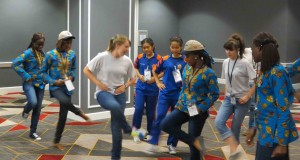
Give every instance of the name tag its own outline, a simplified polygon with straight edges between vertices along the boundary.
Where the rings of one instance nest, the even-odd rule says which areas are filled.
[[[236,104],[236,98],[233,96],[231,96],[231,104],[234,105]]]
[[[188,107],[188,110],[190,117],[194,116],[199,114],[199,113],[195,104],[194,104],[190,107]]]
[[[179,82],[183,81],[182,80],[181,73],[180,75],[180,71],[181,70],[177,69],[173,71],[172,72],[173,76],[176,83]]]
[[[151,80],[151,71],[147,69],[145,69],[144,72],[144,80],[147,81]]]
[[[67,80],[64,82],[66,87],[67,87],[68,91],[73,91],[75,88],[71,80]]]

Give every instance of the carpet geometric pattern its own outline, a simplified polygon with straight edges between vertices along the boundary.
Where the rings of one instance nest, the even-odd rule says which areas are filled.
[[[57,149],[52,146],[56,125],[58,118],[59,105],[54,99],[50,99],[46,91],[39,123],[37,133],[42,137],[42,141],[35,141],[29,138],[30,117],[25,121],[21,116],[24,104],[26,104],[26,96],[21,92],[7,93],[0,95],[0,159],[3,160],[90,160],[110,160],[111,138],[110,123],[109,119],[86,122],[79,122],[68,119],[61,142],[66,148],[62,151]],[[122,159],[127,160],[189,160],[189,150],[188,146],[181,142],[178,143],[177,150],[178,154],[172,155],[167,153],[166,139],[167,135],[162,132],[161,140],[159,146],[160,150],[158,153],[149,155],[143,150],[150,145],[145,142],[138,144],[133,143],[132,139],[129,135],[124,135],[122,154]],[[220,140],[220,135],[214,125],[214,120],[224,96],[221,95],[217,103],[209,109],[210,115],[205,124],[200,140],[205,151],[204,160],[224,160],[225,156],[221,149],[226,144]],[[290,152],[291,160],[299,158],[300,140],[298,140],[290,145]],[[292,112],[300,132],[300,104],[295,103],[292,107]],[[247,147],[244,142],[246,137],[241,136],[241,144],[248,155],[255,155],[255,147]],[[246,117],[242,127],[241,134],[247,130],[248,118]],[[146,128],[146,119],[144,116],[142,127]],[[132,123],[132,116],[127,116],[128,122]],[[227,126],[231,126],[231,119],[228,120]],[[187,129],[186,123],[182,129]]]

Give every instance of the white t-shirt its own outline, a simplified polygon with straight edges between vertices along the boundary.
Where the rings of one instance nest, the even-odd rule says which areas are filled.
[[[256,75],[256,73],[252,65],[244,58],[240,59],[239,57],[237,60],[233,70],[232,69],[235,62],[235,60],[231,60],[228,58],[223,62],[222,69],[222,74],[221,78],[225,78],[226,82],[226,96],[234,95],[236,98],[240,98],[247,94],[249,90],[249,80],[251,79],[255,79]],[[229,76],[230,74],[230,77],[232,72],[232,77],[231,86],[230,83]],[[229,65],[229,69],[228,68],[228,63]],[[228,69],[229,73],[228,75]]]
[[[125,55],[121,57],[117,58],[113,57],[110,51],[106,51],[99,53],[98,54],[98,55],[93,58],[87,65],[90,71],[95,72],[97,73],[96,78],[104,84],[109,88],[112,94],[116,88],[122,85],[124,85],[126,77],[130,78],[134,78],[135,76],[135,72],[132,61],[129,57]],[[97,86],[96,85],[96,90],[95,95],[102,90]]]

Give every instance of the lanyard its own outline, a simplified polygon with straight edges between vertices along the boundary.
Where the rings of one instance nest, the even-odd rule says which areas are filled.
[[[34,54],[34,56],[40,68],[41,68],[43,59],[42,53],[38,51],[31,49],[31,50]]]
[[[192,81],[195,76],[195,74],[196,76],[200,69],[202,69],[204,67],[204,63],[200,68],[198,68],[192,76],[191,78],[189,74],[188,80],[188,84],[189,92],[191,90],[191,86],[190,86]]]
[[[63,74],[66,74],[68,69],[68,65],[67,62],[68,64],[67,60],[68,62],[67,58],[67,54],[64,58],[61,52],[59,52],[59,55],[61,59],[62,65]]]
[[[231,74],[229,74],[230,58],[228,64],[228,74],[230,85],[232,88],[232,83],[231,85],[232,79],[232,75],[235,65],[237,61],[238,57],[237,57],[232,68]]]
[[[42,57],[40,52],[37,51],[36,53],[39,65],[41,65],[43,60],[43,57]]]

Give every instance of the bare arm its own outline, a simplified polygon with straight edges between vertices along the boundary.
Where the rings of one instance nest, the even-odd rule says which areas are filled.
[[[135,71],[138,78],[143,82],[146,82],[144,80],[144,76],[140,74],[139,70],[135,68]]]
[[[239,103],[244,104],[248,102],[248,101],[251,97],[255,91],[256,85],[257,84],[254,84],[247,93],[246,95],[239,99]]]
[[[300,101],[300,92],[295,92],[294,96],[298,101],[299,103]]]
[[[164,84],[159,81],[161,80],[159,80],[164,74],[164,72],[161,72],[158,76],[157,73],[154,71],[152,71],[153,77],[156,83],[156,84],[161,91],[162,89],[166,88]]]
[[[115,91],[116,94],[120,94],[124,92],[125,92],[126,88],[127,88],[132,85],[135,84],[136,78],[134,77],[135,78],[131,78],[123,85],[118,87]]]

